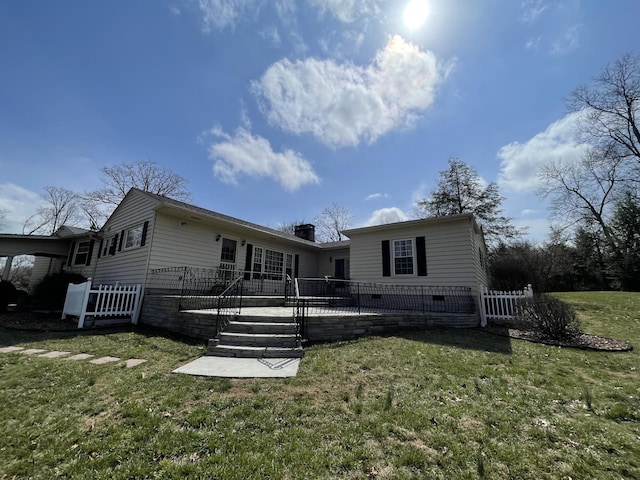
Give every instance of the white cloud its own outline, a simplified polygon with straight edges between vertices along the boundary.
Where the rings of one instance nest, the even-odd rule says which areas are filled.
[[[258,32],[258,33],[263,39],[268,41],[272,46],[276,47],[280,46],[282,42],[278,29],[274,26],[268,26]]]
[[[309,3],[320,11],[323,15],[328,12],[341,22],[346,23],[351,23],[362,18],[370,18],[379,15],[380,11],[380,0],[309,0]]]
[[[524,143],[514,142],[500,148],[497,155],[501,160],[501,166],[498,180],[501,186],[514,191],[534,191],[537,186],[537,177],[541,166],[551,161],[579,161],[586,151],[587,147],[578,143],[576,139],[576,129],[581,113],[570,113],[563,118],[549,125],[543,132],[539,133]]]
[[[580,36],[582,29],[582,25],[575,25],[570,27],[559,37],[553,42],[550,53],[555,56],[560,56],[565,55],[579,48],[580,44]]]
[[[387,208],[383,208],[378,210],[375,210],[365,224],[365,226],[369,226],[400,222],[408,220],[408,216],[400,209],[396,207],[391,207]]]
[[[13,183],[4,183],[0,185],[0,209],[7,213],[6,217],[0,220],[1,227],[0,231],[4,233],[22,233],[22,228],[26,219],[33,214],[43,203],[40,195]]]
[[[217,125],[209,133],[222,140],[211,144],[209,148],[209,156],[214,162],[213,171],[221,180],[227,183],[236,184],[239,176],[246,175],[252,177],[266,177],[275,180],[287,191],[294,191],[306,184],[317,184],[321,181],[314,171],[311,164],[298,153],[292,150],[286,150],[280,153],[274,152],[268,140],[262,137],[252,135],[250,131],[243,128],[238,128],[233,136],[226,133]]]
[[[535,22],[548,7],[543,0],[526,0],[522,2],[522,12],[520,20],[526,23],[531,23]]]
[[[376,193],[368,195],[365,199],[365,201],[374,200],[384,198],[389,198],[389,195],[385,193]]]
[[[380,136],[394,129],[410,125],[419,113],[425,110],[433,103],[436,89],[446,67],[439,65],[434,54],[429,51],[425,52],[398,36],[390,38],[384,49],[379,51],[369,65],[362,67],[347,62],[339,64],[331,60],[306,59],[293,62],[285,58],[272,65],[259,80],[252,82],[252,88],[270,122],[296,134],[310,133],[323,143],[333,147],[355,146],[364,141],[372,143]]]
[[[213,29],[221,31],[227,28],[233,29],[242,18],[245,12],[259,8],[259,4],[253,0],[198,0],[198,6],[202,15],[203,26],[203,30],[208,33]]]

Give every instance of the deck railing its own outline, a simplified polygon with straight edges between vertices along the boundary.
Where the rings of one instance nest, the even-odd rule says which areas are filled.
[[[217,308],[217,297],[235,282],[238,278],[242,278],[243,296],[282,296],[285,301],[290,294],[290,281],[287,281],[288,276],[284,274],[266,274],[261,272],[238,270],[223,267],[219,268],[202,268],[185,266],[150,270],[146,287],[146,294],[176,295],[181,297],[181,308],[186,309],[212,309]]]
[[[358,313],[369,312],[385,312],[408,311],[422,313],[432,312],[455,313],[472,313],[476,310],[470,287],[439,286],[399,285],[370,283],[336,279],[326,278],[314,278],[296,279],[296,301],[305,304],[306,312],[311,313],[324,311],[337,308]]]

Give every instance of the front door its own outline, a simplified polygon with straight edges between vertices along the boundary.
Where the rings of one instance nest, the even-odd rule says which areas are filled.
[[[345,259],[335,259],[335,263],[334,264],[335,266],[334,277],[338,279],[345,279]]]

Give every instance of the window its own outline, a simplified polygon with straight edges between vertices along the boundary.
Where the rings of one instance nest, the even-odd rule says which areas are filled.
[[[293,277],[293,255],[291,254],[286,254],[286,257],[285,274],[289,276],[289,277]]]
[[[414,263],[413,240],[409,239],[404,240],[394,240],[393,243],[394,275],[414,275]]]
[[[138,226],[128,229],[125,234],[125,243],[124,248],[127,249],[140,247],[141,245],[143,233],[143,225],[138,225]]]
[[[89,253],[90,249],[90,241],[85,241],[83,242],[79,242],[73,264],[76,265],[86,265],[87,263]]]
[[[262,247],[256,247],[254,248],[252,269],[254,278],[261,278],[262,267],[263,261],[263,251]]]
[[[235,264],[236,260],[236,253],[237,241],[225,238],[224,238],[222,242],[222,248],[220,260],[225,263]]]
[[[265,259],[265,268],[264,270],[268,277],[272,279],[279,280],[283,273],[284,260],[284,256],[282,252],[278,252],[270,250],[266,250]]]

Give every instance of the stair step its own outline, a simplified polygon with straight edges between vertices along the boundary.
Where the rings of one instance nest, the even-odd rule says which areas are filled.
[[[225,331],[231,333],[266,334],[294,334],[296,331],[296,323],[288,322],[257,322],[253,321],[249,322],[245,321],[230,321]]]
[[[225,331],[220,333],[216,339],[219,345],[258,346],[261,347],[295,347],[297,344],[297,338],[295,333],[285,334],[264,334],[238,333]]]
[[[304,353],[302,347],[289,348],[267,347],[234,346],[228,345],[209,346],[206,355],[209,356],[233,357],[250,358],[301,358]]]

